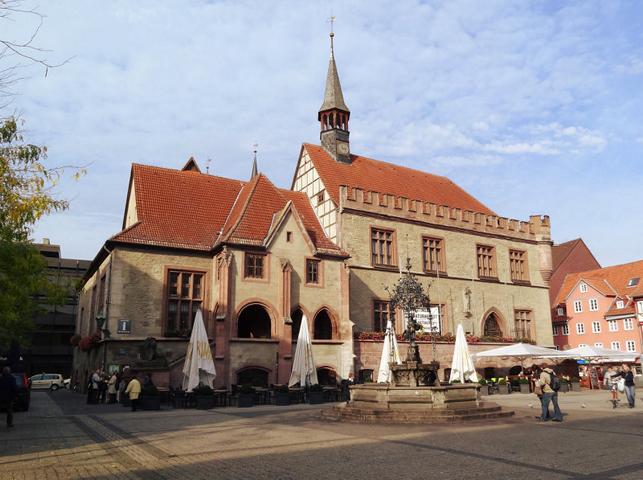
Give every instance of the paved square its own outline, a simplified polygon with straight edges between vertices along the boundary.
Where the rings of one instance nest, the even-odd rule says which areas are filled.
[[[78,479],[82,478],[173,479],[376,479],[393,478],[416,479],[460,478],[581,479],[643,479],[643,408],[611,410],[605,392],[570,393],[562,395],[561,406],[568,414],[563,424],[540,424],[533,417],[538,413],[536,396],[528,395],[495,396],[491,398],[516,410],[516,416],[508,421],[450,425],[390,426],[331,423],[318,420],[319,407],[303,406],[280,407],[268,406],[247,409],[229,408],[206,411],[186,410],[166,410],[158,412],[131,412],[118,405],[85,405],[82,396],[65,391],[52,393],[33,392],[31,412],[16,414],[16,428],[10,431],[0,426],[0,479]]]

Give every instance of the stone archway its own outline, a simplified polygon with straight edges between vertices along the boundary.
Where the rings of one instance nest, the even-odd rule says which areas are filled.
[[[240,338],[263,338],[267,339],[271,338],[271,329],[272,325],[271,318],[267,310],[263,305],[257,304],[250,304],[243,308],[239,314],[237,321],[237,336]]]
[[[313,339],[318,340],[331,340],[333,337],[333,323],[331,317],[327,309],[321,309],[315,316],[313,324]]]
[[[503,336],[502,326],[502,322],[497,312],[492,311],[487,314],[484,321],[482,332],[483,336],[488,337],[495,337],[499,338]]]

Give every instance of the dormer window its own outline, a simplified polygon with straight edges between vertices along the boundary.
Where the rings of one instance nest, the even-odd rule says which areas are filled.
[[[581,293],[586,293],[588,290],[587,284],[583,283],[581,283],[579,287]]]
[[[624,308],[624,302],[622,300],[618,300],[616,303],[616,308],[619,309],[620,309]]]
[[[640,277],[635,277],[628,280],[627,287],[633,287],[638,285],[640,280]]]

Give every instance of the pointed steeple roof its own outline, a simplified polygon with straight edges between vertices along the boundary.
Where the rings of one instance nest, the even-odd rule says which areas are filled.
[[[337,68],[334,57],[334,52],[333,41],[334,33],[331,32],[330,36],[331,42],[331,53],[327,75],[324,99],[323,103],[319,111],[320,112],[335,108],[350,113],[349,109],[345,103],[338,74]]]

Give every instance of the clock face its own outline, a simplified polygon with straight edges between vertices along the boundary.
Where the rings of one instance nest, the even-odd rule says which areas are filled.
[[[338,150],[339,153],[344,154],[348,154],[349,150],[348,144],[342,142],[338,142],[337,146]]]

